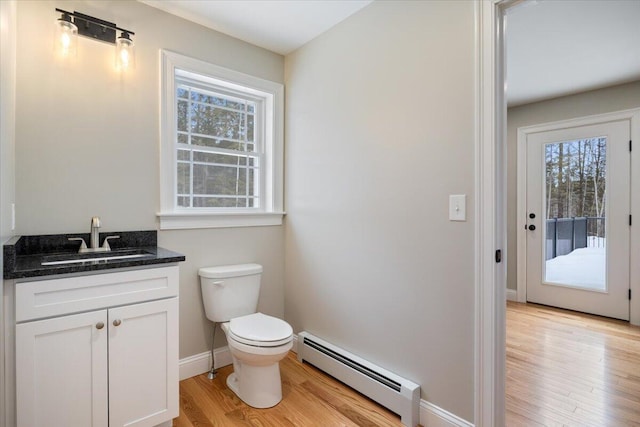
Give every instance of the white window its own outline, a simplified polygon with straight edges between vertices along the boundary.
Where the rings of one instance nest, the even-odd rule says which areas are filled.
[[[161,141],[161,211],[158,215],[161,229],[272,225],[282,224],[283,112],[283,88],[281,84],[261,79],[171,52],[161,50]]]

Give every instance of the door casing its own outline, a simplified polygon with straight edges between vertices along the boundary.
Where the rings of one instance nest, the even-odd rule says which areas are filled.
[[[474,353],[475,381],[474,423],[477,427],[503,426],[505,418],[505,345],[506,281],[500,274],[501,269],[497,268],[493,256],[495,249],[506,249],[506,222],[500,224],[496,221],[497,213],[504,210],[503,199],[496,193],[497,188],[504,189],[506,182],[506,164],[496,161],[496,153],[506,149],[506,104],[504,100],[505,70],[505,57],[504,16],[507,9],[525,0],[475,0],[476,22],[476,122],[475,153],[477,169],[475,175],[476,184],[475,195],[478,202],[475,207],[476,241],[475,293],[476,307],[475,349]],[[640,263],[632,263],[630,272],[632,297],[630,305],[631,324],[640,325]],[[640,259],[640,227],[636,226],[631,229],[630,259]],[[640,113],[635,109],[632,120],[631,138],[640,144]],[[640,156],[636,155],[632,157],[632,183],[640,183]],[[631,205],[631,214],[636,216],[636,224],[640,219],[640,198],[634,198]],[[524,217],[519,209],[518,214],[520,218]]]
[[[523,127],[517,129],[517,224],[516,228],[517,236],[517,302],[526,302],[527,236],[525,226],[527,222],[526,187],[527,153],[526,146],[527,136],[534,133],[557,130],[570,127],[576,127],[622,120],[629,120],[631,124],[631,140],[639,141],[640,127],[640,108],[620,111]],[[636,301],[640,300],[640,269],[631,262],[630,281],[630,287],[633,294],[637,295]],[[631,260],[636,259],[640,250],[640,227],[632,227],[630,233],[631,246],[630,251]],[[635,188],[640,188],[639,156],[632,156],[631,175],[631,181],[632,195]],[[633,297],[630,306],[630,322],[635,325],[640,325],[640,304],[634,304]],[[638,210],[640,203],[639,197],[632,197],[630,214],[636,213],[636,218],[640,219],[640,214]]]

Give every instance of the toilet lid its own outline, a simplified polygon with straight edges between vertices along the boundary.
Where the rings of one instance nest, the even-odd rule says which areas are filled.
[[[280,319],[260,313],[256,313],[250,315],[234,318],[229,321],[229,329],[238,341],[249,344],[260,343],[267,343],[276,344],[276,342],[287,341],[292,335],[293,331],[290,325],[286,322]]]

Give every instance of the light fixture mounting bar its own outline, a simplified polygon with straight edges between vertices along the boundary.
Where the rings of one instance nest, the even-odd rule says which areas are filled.
[[[130,35],[134,35],[135,33],[129,30],[117,27],[115,23],[110,22],[77,12],[78,11],[71,12],[56,8],[55,10],[60,13],[73,17],[73,23],[78,27],[78,34],[83,36],[113,44],[116,42],[116,31],[121,31],[129,34]]]

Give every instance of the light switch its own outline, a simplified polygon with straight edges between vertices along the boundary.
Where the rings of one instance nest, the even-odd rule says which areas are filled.
[[[449,200],[449,217],[450,221],[466,221],[466,195],[450,195]]]

